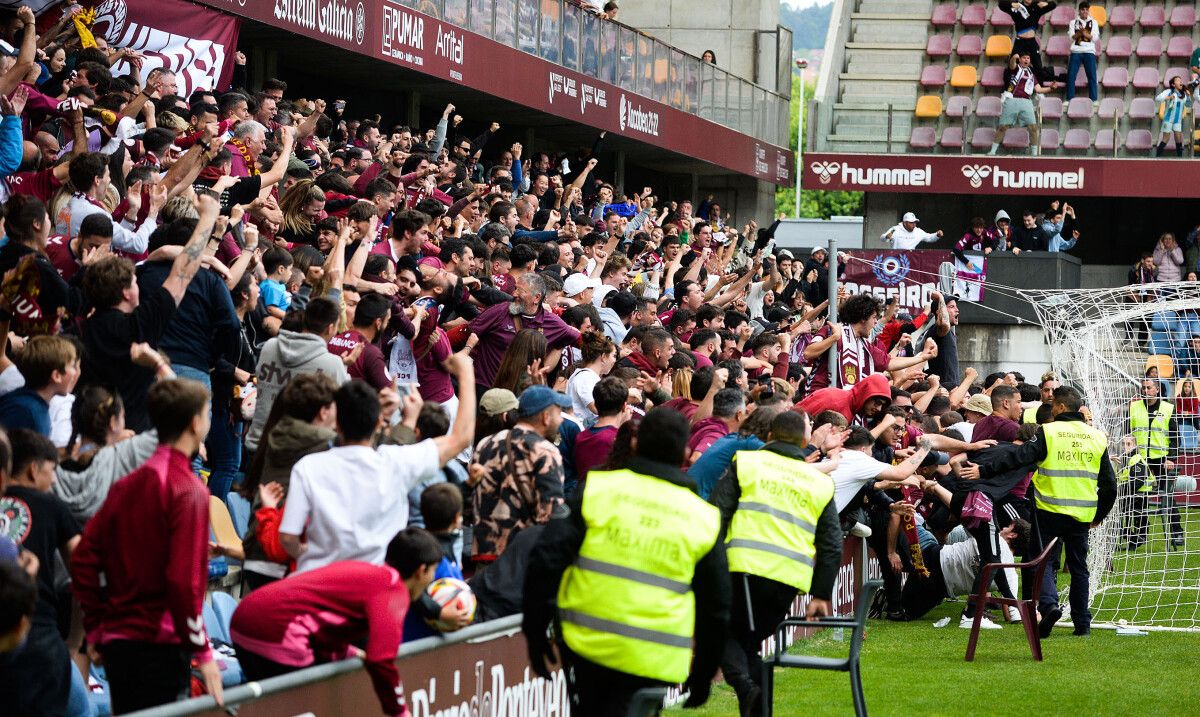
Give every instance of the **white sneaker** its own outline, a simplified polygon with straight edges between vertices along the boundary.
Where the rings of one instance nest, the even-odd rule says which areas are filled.
[[[1013,606],[1006,606],[1005,608],[1008,622],[1013,623],[1017,623],[1021,622],[1021,615],[1017,608]]]
[[[855,522],[850,530],[850,534],[862,538],[867,538],[871,536],[873,532],[870,527],[860,522]]]
[[[988,617],[984,615],[981,620],[980,625],[981,629],[996,630],[1002,629],[1001,626],[995,623]],[[973,626],[974,618],[963,615],[960,618],[959,627],[965,629],[971,629]]]

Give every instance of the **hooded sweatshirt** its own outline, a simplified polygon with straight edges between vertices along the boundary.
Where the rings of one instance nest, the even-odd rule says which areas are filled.
[[[1003,252],[1008,251],[1007,243],[1011,236],[1011,218],[1005,210],[1001,209],[995,215],[993,225],[985,231],[985,235],[994,251],[999,252]],[[1003,231],[999,228],[998,223],[1002,219],[1009,222],[1009,226],[1007,232]]]
[[[105,500],[112,485],[148,460],[158,448],[157,431],[148,431],[118,443],[104,447],[97,451],[88,465],[76,471],[60,465],[56,469],[56,479],[52,487],[53,493],[66,503],[72,515],[82,523],[87,521],[98,511]]]
[[[338,386],[348,382],[349,376],[341,358],[329,352],[325,341],[319,335],[281,330],[278,336],[268,341],[263,347],[256,369],[258,395],[255,413],[246,440],[246,446],[252,450],[257,450],[262,430],[277,395],[291,379],[301,374],[322,373],[329,375]]]
[[[810,416],[815,416],[825,410],[834,410],[841,414],[853,425],[863,425],[860,416],[863,406],[870,398],[879,397],[890,403],[891,399],[890,385],[886,374],[879,373],[871,375],[848,389],[830,388],[818,389],[794,406],[792,410],[802,410]]]

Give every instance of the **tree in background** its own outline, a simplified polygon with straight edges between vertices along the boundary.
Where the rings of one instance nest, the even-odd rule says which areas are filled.
[[[863,208],[863,194],[859,192],[839,191],[805,190],[802,194],[801,217],[827,219],[832,216],[861,216]],[[792,82],[792,100],[790,108],[790,120],[789,145],[792,151],[796,151],[797,126],[799,121],[799,100],[801,93],[799,73],[793,71]],[[788,217],[793,217],[795,208],[795,186],[778,186],[776,192],[776,211]],[[812,78],[803,89],[804,102],[808,102],[813,98],[815,91],[815,78]],[[806,126],[811,113],[806,113],[805,118]]]

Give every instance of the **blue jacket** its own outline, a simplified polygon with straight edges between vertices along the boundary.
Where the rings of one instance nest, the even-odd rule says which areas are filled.
[[[215,366],[217,357],[224,357],[232,363],[237,362],[240,345],[240,328],[230,292],[221,278],[212,271],[200,270],[189,285],[185,296],[164,332],[159,346],[170,358],[173,364],[185,365],[202,371],[209,371]],[[139,289],[144,293],[163,284],[170,272],[173,261],[145,262],[138,270]]]
[[[0,122],[0,176],[5,176],[15,173],[21,164],[23,153],[23,139],[21,119],[20,115],[5,115]]]

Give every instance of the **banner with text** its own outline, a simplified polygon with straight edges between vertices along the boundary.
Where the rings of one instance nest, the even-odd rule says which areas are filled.
[[[842,281],[850,294],[866,292],[871,293],[885,301],[892,298],[897,298],[901,311],[910,312],[915,316],[929,300],[930,293],[938,289],[940,264],[954,260],[951,252],[938,250],[853,250],[845,252],[848,256]]]

